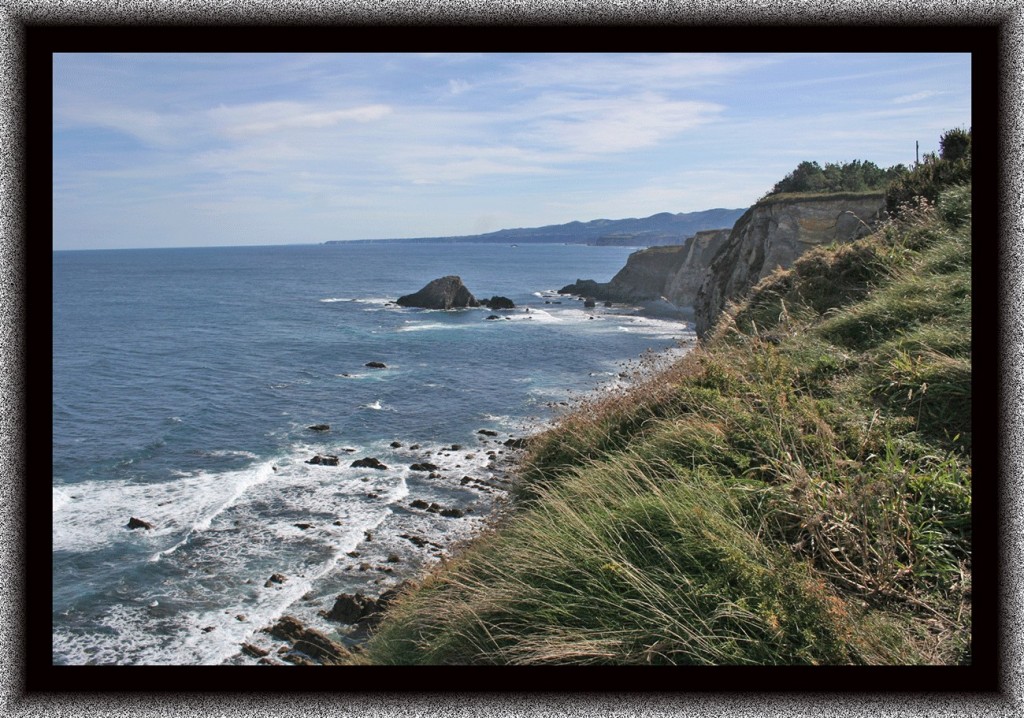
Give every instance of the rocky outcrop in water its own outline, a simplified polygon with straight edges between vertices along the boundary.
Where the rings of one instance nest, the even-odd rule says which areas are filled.
[[[453,275],[449,275],[430,282],[418,292],[398,298],[397,304],[404,307],[413,307],[445,310],[470,307],[477,307],[481,304],[464,285],[460,277]]]
[[[515,305],[513,301],[506,297],[496,295],[491,297],[490,299],[480,300],[480,304],[494,310],[514,309]]]
[[[770,198],[755,205],[736,223],[727,241],[714,256],[703,278],[694,302],[694,317],[698,336],[703,336],[712,329],[727,302],[738,300],[756,283],[779,267],[786,268],[811,247],[836,242],[849,242],[870,232],[872,224],[883,215],[885,203],[884,194],[843,194],[808,197]]]

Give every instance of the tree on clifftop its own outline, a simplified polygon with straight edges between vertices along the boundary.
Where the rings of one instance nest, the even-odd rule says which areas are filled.
[[[869,161],[855,160],[847,163],[826,163],[824,167],[813,161],[803,161],[782,180],[779,181],[765,197],[785,193],[853,192],[883,189],[894,179],[907,171],[903,165],[897,165],[884,169]]]

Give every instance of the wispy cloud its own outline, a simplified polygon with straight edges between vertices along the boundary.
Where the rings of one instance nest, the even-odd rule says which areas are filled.
[[[299,129],[315,129],[331,127],[344,122],[368,122],[382,118],[392,112],[388,105],[378,104],[327,110],[312,105],[289,102],[272,102],[267,103],[218,108],[210,112],[211,118],[222,126],[224,133],[233,137],[271,133]]]
[[[897,104],[904,104],[917,102],[943,94],[941,92],[933,90],[925,90],[897,97],[892,100],[892,103]]]

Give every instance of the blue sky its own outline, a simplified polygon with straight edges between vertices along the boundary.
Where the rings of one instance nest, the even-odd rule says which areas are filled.
[[[971,125],[970,55],[966,54],[356,54],[59,54],[54,57],[54,249],[318,243],[329,240],[460,235],[565,222],[749,206],[803,160],[840,163],[862,158],[883,166],[913,163],[916,140],[923,152],[936,151],[942,131]]]

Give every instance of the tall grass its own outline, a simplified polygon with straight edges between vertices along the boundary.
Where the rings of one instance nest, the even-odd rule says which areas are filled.
[[[512,513],[400,599],[358,660],[376,663],[596,664],[868,664],[961,663],[970,661],[971,481],[970,186],[946,191],[935,205],[920,203],[870,236],[852,244],[811,251],[789,269],[766,278],[743,305],[730,307],[705,344],[631,389],[587,402],[535,440],[520,467]]]

